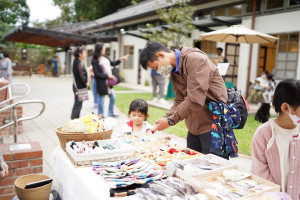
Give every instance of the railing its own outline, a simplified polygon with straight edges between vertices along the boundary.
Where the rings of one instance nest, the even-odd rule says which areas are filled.
[[[30,93],[30,88],[27,84],[21,83],[14,83],[0,88],[0,91],[5,89],[8,88],[10,98],[4,101],[0,102],[0,105],[4,104],[8,102],[11,104],[7,106],[1,109],[0,108],[0,113],[7,110],[10,110],[10,119],[8,123],[0,127],[0,130],[5,128],[14,125],[14,140],[15,144],[17,142],[18,128],[18,124],[19,122],[33,119],[39,116],[44,112],[45,108],[45,103],[41,100],[29,100],[21,101],[14,103],[13,104],[13,100],[22,98],[26,96]],[[42,104],[42,108],[40,112],[37,114],[31,117],[23,117],[18,119],[17,114],[17,106],[21,104],[30,104],[33,103],[37,103]],[[12,86],[15,85],[22,85],[26,87],[28,89],[25,95],[17,96],[13,96],[12,93]],[[12,131],[10,128],[10,135],[12,135]]]
[[[11,105],[13,101],[13,100],[23,98],[29,95],[31,90],[30,89],[29,85],[24,83],[13,83],[11,84],[10,84],[0,88],[0,91],[5,89],[8,88],[9,96],[10,98],[4,101],[0,102],[0,107],[3,104],[7,103],[8,101]],[[12,93],[12,86],[16,86],[14,85],[24,86],[27,90],[27,92],[23,95],[17,96],[13,96]]]

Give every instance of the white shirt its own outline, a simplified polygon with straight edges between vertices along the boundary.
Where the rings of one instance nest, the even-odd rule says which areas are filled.
[[[122,137],[126,135],[131,135],[129,134],[136,136],[136,137],[140,137],[144,135],[147,131],[151,129],[152,127],[148,122],[144,121],[143,122],[143,127],[140,131],[136,132],[133,132],[133,128],[130,124],[130,121],[122,125],[120,134],[117,136]]]
[[[278,149],[280,161],[281,177],[281,184],[282,192],[286,192],[286,188],[288,175],[290,165],[289,152],[289,143],[293,138],[294,135],[298,135],[300,131],[298,125],[296,128],[292,129],[286,129],[282,128],[275,123],[274,119],[270,119],[273,128],[273,132]]]
[[[101,65],[102,64],[104,68],[106,74],[111,75],[112,75],[111,67],[110,62],[106,57],[102,56],[102,58],[101,56],[99,61]]]
[[[255,79],[261,83],[255,85],[254,88],[257,90],[264,90],[264,88],[269,86],[269,81],[265,78],[259,77]]]
[[[108,76],[112,75],[111,67],[110,62],[106,57],[102,56],[101,58],[100,56],[99,63],[103,65],[104,69],[106,74],[108,74]],[[110,94],[113,90],[113,88],[108,87],[108,93]]]

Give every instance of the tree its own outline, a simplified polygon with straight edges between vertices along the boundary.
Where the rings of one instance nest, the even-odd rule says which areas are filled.
[[[26,25],[29,23],[29,19],[30,13],[29,8],[26,2],[26,0],[0,0],[0,21],[1,25],[4,24],[12,25],[19,24]]]
[[[193,18],[192,19],[193,13],[192,7],[187,3],[190,1],[179,0],[173,1],[175,0],[167,0],[168,4],[172,6],[166,8],[162,8],[156,9],[161,21],[166,25],[162,25],[159,29],[152,24],[147,24],[145,29],[142,30],[142,36],[149,40],[159,42],[164,44],[168,46],[172,46],[179,47],[183,44],[184,40],[190,33],[194,28],[192,24]]]
[[[29,11],[28,4],[27,6],[26,0],[0,0],[0,43],[4,43],[6,44],[8,43],[3,40],[3,36],[8,32],[15,28],[15,25],[27,25],[29,21],[29,15],[30,17]]]

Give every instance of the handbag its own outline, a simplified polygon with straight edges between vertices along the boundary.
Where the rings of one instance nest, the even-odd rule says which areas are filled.
[[[80,89],[78,89],[76,83],[74,75],[73,78],[73,83],[76,89],[76,92],[75,93],[78,97],[79,102],[81,102],[89,99],[88,92],[88,87]]]
[[[115,65],[112,70],[112,74],[117,78],[117,83],[115,84],[119,84],[121,81],[120,77],[119,68],[118,69]]]
[[[111,87],[117,84],[118,82],[117,78],[115,77],[112,79],[108,79],[108,86]]]

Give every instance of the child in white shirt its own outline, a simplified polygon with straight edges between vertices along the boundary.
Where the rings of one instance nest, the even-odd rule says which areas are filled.
[[[121,130],[119,137],[143,137],[146,133],[151,131],[152,126],[148,123],[146,121],[148,116],[148,106],[146,101],[142,99],[136,99],[131,102],[128,113],[131,121],[126,122],[128,123],[122,125]]]

